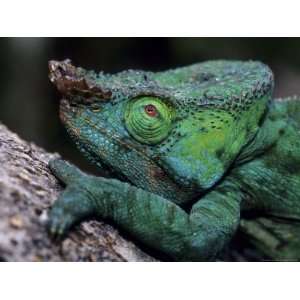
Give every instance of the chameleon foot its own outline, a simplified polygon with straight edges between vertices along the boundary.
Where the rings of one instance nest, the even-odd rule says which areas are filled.
[[[60,159],[56,159],[49,162],[49,167],[56,177],[66,185],[66,188],[54,204],[49,213],[49,217],[48,228],[51,235],[56,238],[60,238],[76,223],[93,213],[94,207],[93,201],[89,195],[87,195],[86,190],[81,187],[85,186],[89,179],[90,178],[77,168],[67,162]]]

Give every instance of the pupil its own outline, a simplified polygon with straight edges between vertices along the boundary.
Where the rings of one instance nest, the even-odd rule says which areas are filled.
[[[146,105],[145,108],[146,113],[150,116],[156,116],[157,113],[156,108],[154,105],[150,104],[148,105]]]

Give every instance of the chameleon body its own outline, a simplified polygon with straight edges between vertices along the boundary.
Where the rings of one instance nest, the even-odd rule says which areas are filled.
[[[134,238],[149,247],[166,255],[169,259],[191,261],[214,260],[229,243],[239,226],[242,215],[249,213],[279,218],[293,222],[300,221],[300,138],[299,129],[300,107],[298,99],[272,100],[274,80],[271,70],[263,63],[252,61],[210,61],[172,70],[156,73],[130,70],[111,75],[89,71],[73,66],[69,60],[59,62],[54,60],[49,63],[50,79],[63,95],[60,107],[60,117],[68,132],[84,155],[93,163],[117,179],[91,176],[84,173],[74,166],[62,160],[54,160],[49,163],[51,170],[67,186],[51,210],[49,228],[54,236],[61,236],[74,224],[83,219],[94,216],[111,221]]]

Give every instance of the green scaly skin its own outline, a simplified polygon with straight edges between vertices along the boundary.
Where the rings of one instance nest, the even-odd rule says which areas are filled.
[[[247,212],[300,221],[300,136],[299,132],[300,102],[296,99],[272,102],[273,76],[269,68],[260,62],[210,61],[169,71],[156,73],[130,70],[113,75],[102,74],[74,67],[68,59],[61,62],[53,61],[49,63],[50,79],[63,95],[60,107],[60,117],[70,135],[84,155],[98,167],[109,172],[120,180],[91,176],[83,173],[74,166],[62,160],[51,161],[49,165],[54,174],[67,186],[51,210],[49,228],[53,236],[62,236],[75,223],[93,216],[109,220],[149,247],[163,253],[171,259],[189,261],[215,260],[234,235],[240,223],[240,216]]]

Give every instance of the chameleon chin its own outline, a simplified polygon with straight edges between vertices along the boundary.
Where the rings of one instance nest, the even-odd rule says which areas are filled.
[[[60,117],[70,135],[83,154],[97,166],[109,170],[114,174],[119,174],[123,181],[87,175],[74,166],[62,160],[53,160],[48,164],[56,177],[66,184],[66,188],[50,211],[49,232],[56,237],[64,235],[74,223],[92,216],[109,220],[142,243],[175,261],[204,261],[215,260],[235,234],[243,215],[252,211],[257,215],[281,219],[293,224],[300,222],[300,101],[296,98],[273,100],[272,95],[274,83],[272,71],[265,65],[255,61],[209,61],[159,73],[129,70],[112,75],[90,71],[73,66],[69,60],[49,62],[50,79],[61,93]],[[300,259],[300,228],[294,238],[299,247],[293,259]]]

